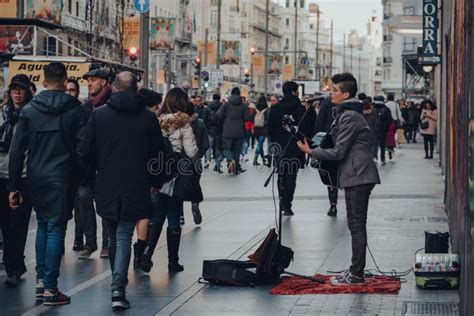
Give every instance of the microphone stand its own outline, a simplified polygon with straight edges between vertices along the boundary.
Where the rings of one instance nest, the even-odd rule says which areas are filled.
[[[293,139],[293,138],[299,141],[299,139],[291,133],[290,134],[291,136],[280,155],[276,161],[273,167],[272,171],[264,183],[264,187],[267,187],[269,183],[274,176],[275,172],[276,174],[281,161],[285,155],[287,150]],[[283,270],[280,274],[285,274],[294,276],[310,280],[314,282],[322,283],[326,282],[321,278],[316,278],[311,276],[307,276]],[[280,208],[279,212],[278,237],[278,246],[281,247],[282,237],[282,213]],[[304,119],[308,110],[306,110],[303,116],[297,126],[297,133],[305,139],[310,139],[299,131],[299,127]],[[281,198],[279,195],[279,202],[280,200],[279,206],[281,206]],[[271,157],[273,163],[273,153]]]

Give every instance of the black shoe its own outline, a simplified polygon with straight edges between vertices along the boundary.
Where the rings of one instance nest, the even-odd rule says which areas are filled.
[[[74,244],[72,250],[75,251],[82,251],[84,249],[84,245],[80,244]]]
[[[171,262],[168,264],[168,268],[169,272],[179,272],[184,271],[184,266],[180,264],[178,263],[180,262]]]
[[[245,169],[241,169],[240,166],[237,170],[236,175],[246,172],[246,170]]]
[[[97,247],[88,246],[86,245],[82,251],[81,251],[79,255],[79,259],[88,259],[92,254],[94,252],[97,250]]]
[[[38,300],[42,300],[44,296],[44,285],[42,281],[37,281],[35,289],[35,298]]]
[[[127,300],[124,292],[120,291],[113,291],[112,294],[112,310],[115,311],[124,310],[130,308],[130,304],[128,300]]]
[[[5,286],[8,288],[12,288],[16,287],[20,278],[17,274],[7,274],[7,276],[4,282]]]
[[[202,223],[202,216],[199,208],[199,204],[197,203],[192,203],[192,211],[193,219],[195,224],[198,225]]]
[[[429,156],[427,155],[425,155],[424,159],[429,159]]]
[[[413,143],[417,143],[417,141],[415,140],[413,140]]]
[[[259,164],[257,160],[254,160],[253,163],[254,166],[260,166],[260,162]]]
[[[389,160],[392,160],[392,151],[390,151],[388,152]]]
[[[109,258],[109,251],[108,247],[103,247],[100,253],[100,258]]]
[[[337,286],[344,286],[357,285],[364,284],[364,277],[362,277],[354,275],[350,272],[347,272],[342,275],[335,277],[331,278],[331,284]]]
[[[337,210],[336,205],[331,205],[331,206],[327,214],[328,216],[335,217],[337,216]]]
[[[148,228],[147,245],[143,253],[142,259],[140,267],[146,273],[150,272],[153,266],[152,257],[160,236],[162,228],[162,225],[151,223]]]
[[[43,305],[47,306],[51,306],[68,304],[71,302],[71,298],[68,296],[58,291],[53,292],[45,291],[43,297]]]
[[[284,209],[283,211],[283,215],[288,216],[293,216],[294,214],[294,212],[290,209]]]

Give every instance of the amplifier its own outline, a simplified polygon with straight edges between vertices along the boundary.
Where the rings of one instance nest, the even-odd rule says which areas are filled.
[[[457,254],[433,253],[426,253],[424,254],[417,254],[414,271],[417,285],[422,288],[441,288],[448,289],[457,288],[459,284],[460,266],[458,256]]]

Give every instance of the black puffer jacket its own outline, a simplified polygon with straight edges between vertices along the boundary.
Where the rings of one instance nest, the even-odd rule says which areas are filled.
[[[218,110],[220,109],[221,105],[219,101],[215,100],[208,104],[209,114],[209,118],[206,126],[207,128],[208,134],[211,136],[220,136],[222,133],[223,124],[223,120],[220,120],[217,115]]]
[[[291,134],[282,128],[282,119],[284,115],[292,115],[296,123],[299,123],[299,130],[310,138],[313,132],[315,122],[311,120],[310,116],[305,115],[306,109],[301,103],[298,97],[292,95],[288,96],[284,96],[282,100],[277,104],[271,107],[268,124],[268,135],[271,140],[279,145],[280,151],[284,149],[289,142],[288,147],[284,156],[286,158],[296,158],[300,168],[304,167],[305,158],[304,153],[299,150],[296,144],[296,139],[292,138]]]
[[[159,171],[161,166],[159,157],[161,157],[164,145],[160,126],[156,117],[153,113],[145,109],[142,100],[137,94],[128,92],[113,93],[106,105],[99,107],[93,112],[87,125],[85,134],[79,150],[81,157],[88,163],[96,166],[95,198],[97,206],[97,212],[101,217],[116,221],[120,220],[133,221],[148,217],[152,208],[150,193],[150,187],[161,187],[162,179]]]
[[[85,121],[85,113],[78,100],[61,91],[43,91],[36,96],[22,109],[13,139],[10,151],[9,173],[10,177],[10,190],[16,192],[19,188],[25,159],[27,155],[27,178],[32,204],[37,213],[55,222],[61,222],[69,220],[72,216],[72,210],[80,172],[77,158],[76,149],[80,141]]]

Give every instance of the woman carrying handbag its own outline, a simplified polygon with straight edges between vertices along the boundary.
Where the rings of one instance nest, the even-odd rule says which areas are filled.
[[[168,258],[169,259],[168,268],[169,272],[179,272],[184,270],[184,267],[180,264],[178,255],[181,235],[180,218],[183,207],[183,197],[177,197],[176,191],[182,192],[181,188],[177,188],[179,180],[181,163],[174,163],[177,166],[175,174],[168,182],[164,183],[162,188],[152,192],[153,210],[148,231],[147,245],[143,254],[141,266],[142,270],[146,272],[150,271],[153,264],[151,259],[160,236],[165,219],[168,219],[167,236]],[[165,158],[165,170],[167,173],[168,165],[176,156],[189,158],[195,165],[198,154],[198,149],[194,133],[190,124],[190,117],[185,113],[188,101],[188,96],[185,91],[180,88],[174,88],[168,91],[163,104],[158,113],[158,118],[165,141],[169,146],[172,152],[170,156]],[[197,187],[190,188],[196,191],[200,191],[199,182],[197,182]],[[200,194],[202,200],[202,191]]]

